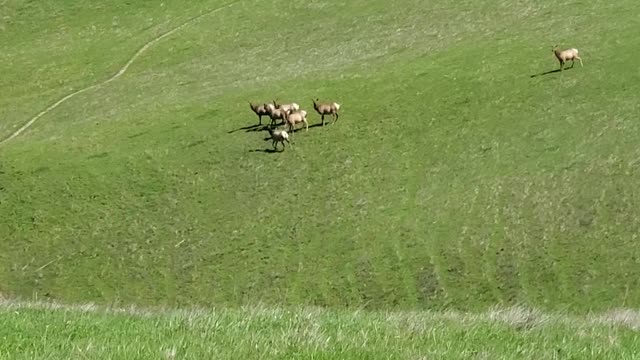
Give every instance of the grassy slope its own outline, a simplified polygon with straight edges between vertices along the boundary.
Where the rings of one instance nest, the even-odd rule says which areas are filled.
[[[41,304],[0,304],[0,315],[6,321],[0,331],[0,358],[13,359],[53,358],[102,359],[199,359],[208,358],[238,359],[537,359],[635,359],[640,353],[637,330],[639,314],[622,311],[584,317],[570,317],[557,314],[549,315],[517,308],[488,311],[480,314],[391,312],[346,312],[304,308],[283,309],[250,306],[238,309],[184,311],[107,310],[89,306],[70,307],[48,306]]]
[[[3,15],[0,21],[0,40],[3,44],[0,66],[3,75],[0,81],[0,114],[3,120],[0,124],[0,137],[4,138],[29,118],[42,110],[53,101],[90,84],[104,80],[116,72],[137,49],[145,42],[217,3],[209,1],[197,6],[165,3],[161,5],[150,2],[139,2],[135,5],[116,0],[96,2],[82,1],[30,1],[8,0],[3,3]]]
[[[494,303],[526,303],[545,308],[581,310],[640,304],[637,199],[638,177],[637,118],[638,68],[638,2],[500,1],[401,1],[391,9],[382,1],[351,1],[346,4],[301,1],[244,2],[202,19],[151,48],[117,81],[70,99],[21,136],[0,148],[0,291],[21,297],[46,296],[66,301],[130,302],[161,305],[265,303],[410,308],[481,308]],[[14,75],[3,80],[0,101],[6,104],[0,127],[4,134],[68,91],[108,78],[144,43],[187,18],[222,4],[215,1],[189,7],[165,2],[165,9],[139,2],[124,6],[113,0],[96,12],[68,3],[56,6],[62,15],[46,10],[46,2],[21,15],[22,2],[12,2],[16,23],[4,24],[3,39],[10,45],[1,69]],[[295,133],[293,148],[279,154],[263,153],[265,133],[241,129],[256,123],[246,100],[295,100],[309,110],[311,96],[341,101],[344,111],[337,126]],[[530,77],[557,67],[549,49],[555,43],[581,48],[586,68]],[[79,34],[96,24],[94,40],[78,34],[64,40],[64,33]],[[46,53],[66,65],[53,72],[41,70],[52,64]],[[114,15],[121,21],[116,31],[111,27]]]

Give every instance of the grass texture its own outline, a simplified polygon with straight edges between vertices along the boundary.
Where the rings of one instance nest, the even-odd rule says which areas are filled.
[[[80,303],[163,306],[238,306],[259,302],[267,305],[406,310],[443,309],[481,311],[491,306],[526,305],[546,311],[584,312],[640,305],[640,264],[638,194],[640,185],[637,110],[640,3],[631,0],[574,2],[569,0],[475,1],[444,0],[352,1],[202,1],[190,4],[176,1],[7,1],[0,17],[0,138],[7,138],[30,119],[66,95],[96,85],[47,112],[20,135],[0,145],[0,291],[10,297]],[[295,101],[308,111],[311,129],[294,133],[292,147],[274,154],[247,102]],[[342,104],[340,122],[322,128],[310,100],[315,97]],[[560,73],[550,48],[555,45],[578,48],[585,64]],[[520,336],[508,330],[484,329],[472,336]],[[85,323],[117,321],[96,315],[69,315]],[[117,79],[105,84],[146,44],[150,44]],[[43,316],[43,311],[29,311],[23,327]],[[533,334],[540,341],[561,341],[544,332]],[[152,327],[153,322],[137,319],[130,326]],[[116,336],[129,337],[125,318]],[[446,335],[455,342],[462,330],[448,329]],[[332,315],[314,315],[331,328]],[[182,24],[187,24],[159,41],[152,41]],[[357,322],[379,321],[354,315]],[[139,341],[152,343],[157,333]],[[444,341],[433,351],[447,351]]]
[[[0,307],[0,314],[6,323],[0,330],[0,358],[17,359],[237,359],[521,359],[636,359],[640,353],[638,338],[639,315],[636,311],[619,310],[585,316],[572,316],[539,312],[519,307],[488,310],[480,313],[437,312],[355,312],[297,307],[286,309],[252,305],[237,309],[184,310],[98,307],[93,305],[65,306],[53,303],[25,303],[5,302]]]

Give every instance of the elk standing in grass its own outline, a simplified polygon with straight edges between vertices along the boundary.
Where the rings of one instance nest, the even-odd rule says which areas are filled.
[[[280,108],[281,109],[285,110],[288,114],[289,113],[300,110],[299,109],[299,105],[296,103],[283,104],[279,104],[274,100],[273,99],[273,103],[276,109]]]
[[[249,104],[252,110],[259,118],[259,125],[262,125],[261,120],[262,116],[267,116],[269,115],[267,110],[264,104],[252,104],[250,101]]]
[[[339,116],[338,111],[341,105],[335,102],[327,103],[318,103],[319,99],[314,100],[312,99],[314,106],[315,110],[321,115],[322,123],[323,128],[325,124],[324,119],[325,115],[335,116],[335,120],[334,123],[337,122]]]
[[[557,44],[552,50],[554,53],[560,64],[560,70],[562,71],[566,62],[570,60],[572,62],[571,69],[574,65],[574,60],[579,60],[582,68],[583,66],[582,59],[579,57],[577,49],[573,48],[562,50],[561,51]]]
[[[304,123],[306,127],[306,131],[308,131],[308,123],[306,118],[307,112],[304,110],[300,110],[298,111],[294,111],[290,113],[285,116],[285,121],[288,125],[289,132],[290,131],[293,135],[293,131],[297,123]]]
[[[283,147],[282,151],[284,151],[285,145],[285,141],[290,144],[289,139],[289,135],[287,131],[283,129],[278,129],[274,130],[269,126],[265,126],[264,129],[268,131],[271,137],[274,150],[277,150],[277,145],[278,143],[282,143]]]
[[[277,119],[283,120],[283,124],[285,122],[285,118],[288,112],[281,108],[277,108],[272,104],[265,104],[265,108],[267,112],[271,119],[271,125],[274,125]]]

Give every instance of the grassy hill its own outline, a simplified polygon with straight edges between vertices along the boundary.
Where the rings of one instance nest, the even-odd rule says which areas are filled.
[[[60,104],[15,138],[0,145],[0,293],[19,298],[51,298],[59,301],[170,306],[264,304],[407,309],[481,309],[497,304],[525,304],[548,310],[582,311],[640,305],[637,190],[640,186],[637,102],[640,86],[638,1],[505,1],[399,0],[391,7],[387,1],[204,1],[188,5],[178,2],[5,1],[0,22],[0,138],[6,138],[44,109],[69,94],[98,84]],[[247,101],[296,101],[310,112],[311,130],[294,133],[292,148],[272,154]],[[340,122],[322,129],[311,105],[311,97],[342,103]],[[559,74],[551,46],[579,47],[585,64]],[[116,80],[103,84],[133,59]],[[184,23],[182,28],[155,42],[150,42]]]
[[[15,359],[51,358],[96,359],[198,359],[208,358],[239,359],[537,359],[635,359],[638,353],[638,313],[633,311],[616,311],[586,316],[571,316],[555,313],[543,313],[522,308],[495,309],[475,314],[465,314],[454,312],[399,312],[395,311],[355,312],[313,308],[292,307],[285,309],[252,305],[236,309],[185,310],[129,308],[103,308],[90,305],[73,306],[45,303],[20,303],[0,302],[0,314],[6,322],[0,330],[0,358]]]

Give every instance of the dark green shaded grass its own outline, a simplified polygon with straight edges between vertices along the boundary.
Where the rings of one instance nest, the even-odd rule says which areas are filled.
[[[44,296],[73,302],[138,303],[169,306],[254,303],[409,309],[422,308],[481,309],[494,304],[526,304],[547,309],[585,310],[638,305],[637,211],[634,206],[638,157],[636,111],[638,41],[631,31],[637,23],[635,2],[577,4],[552,2],[486,3],[436,1],[428,5],[408,0],[391,9],[381,2],[352,2],[338,7],[334,14],[311,9],[322,4],[299,1],[268,5],[242,1],[215,16],[206,17],[153,47],[118,80],[69,100],[3,148],[0,169],[1,291],[23,297]],[[242,129],[258,123],[246,101],[295,100],[310,112],[311,126],[320,123],[309,102],[315,96],[344,105],[339,123],[294,133],[292,147],[281,153],[267,153],[266,132]],[[550,49],[557,42],[583,51],[585,67],[532,77],[558,68]],[[134,50],[151,37],[139,35],[129,49]],[[116,70],[131,54],[123,51],[114,63]],[[104,61],[102,79],[114,68]],[[280,10],[283,21],[271,20]]]

